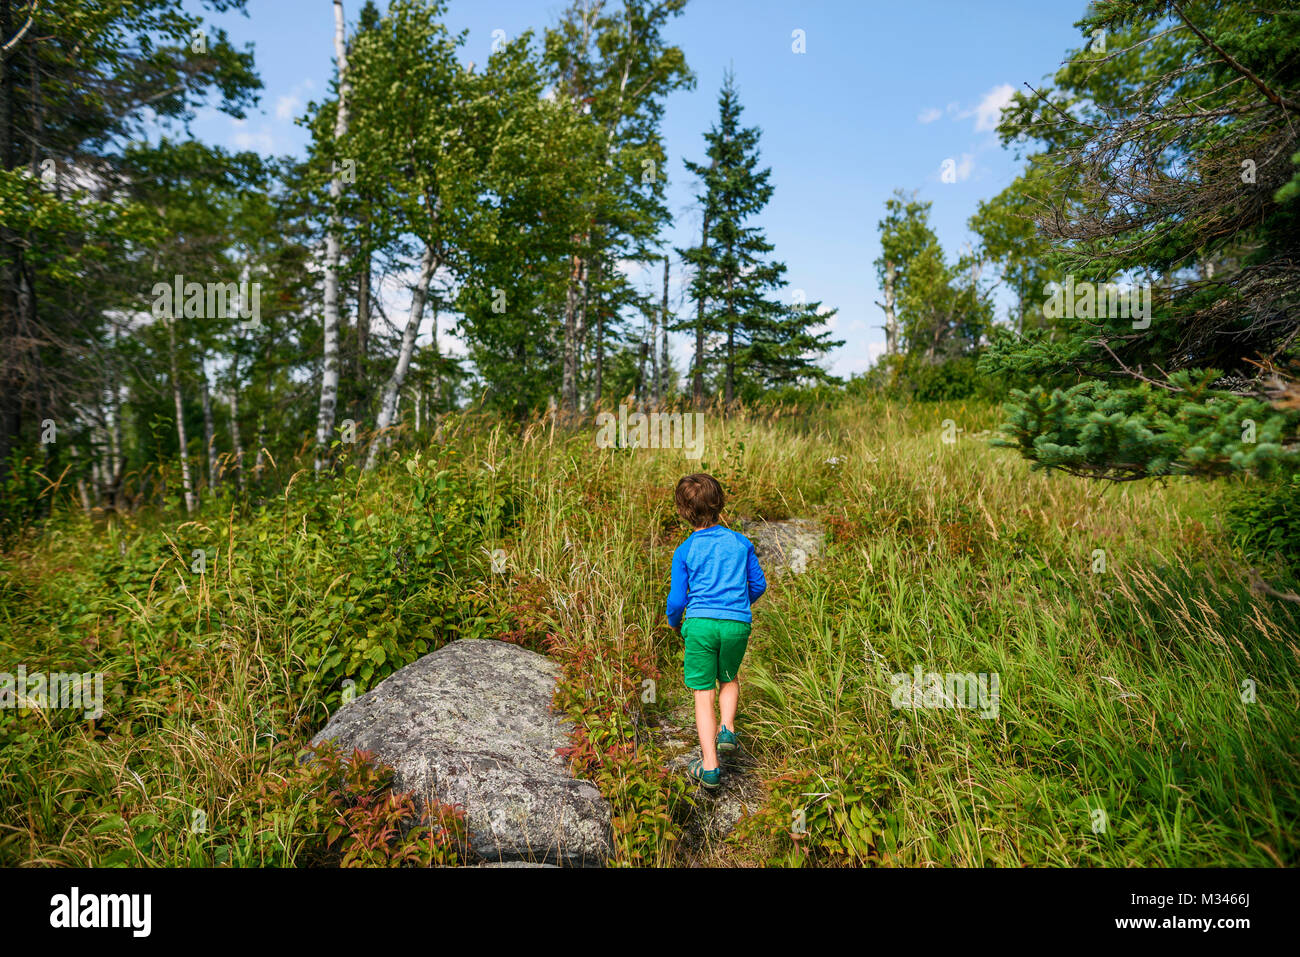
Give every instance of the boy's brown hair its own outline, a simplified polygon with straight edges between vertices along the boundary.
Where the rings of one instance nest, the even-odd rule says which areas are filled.
[[[715,524],[723,508],[725,501],[721,484],[713,477],[705,473],[694,473],[679,480],[675,492],[675,501],[679,515],[694,528],[706,527]]]

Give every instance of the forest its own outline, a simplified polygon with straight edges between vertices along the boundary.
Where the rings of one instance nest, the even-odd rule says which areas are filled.
[[[299,154],[234,149],[194,135],[196,114],[245,121],[264,95],[260,56],[217,25],[221,16],[260,17],[256,0],[0,0],[0,863],[6,866],[289,867],[460,865],[473,861],[463,808],[413,799],[384,764],[341,752],[300,760],[322,726],[388,677],[460,639],[497,639],[545,656],[559,669],[552,708],[568,722],[565,767],[608,802],[611,866],[1295,867],[1300,849],[1300,4],[1286,0],[1102,0],[1053,13],[1078,41],[1008,96],[989,126],[1017,173],[978,202],[960,246],[947,238],[943,191],[957,165],[874,196],[859,275],[883,341],[866,368],[836,372],[849,306],[790,280],[803,265],[771,237],[783,171],[767,162],[765,130],[746,113],[748,80],[725,62],[689,62],[678,32],[705,0],[578,0],[536,11],[532,28],[472,46],[442,0],[293,2],[332,30],[332,69],[292,118],[307,145]],[[818,540],[755,606],[740,709],[747,746],[726,828],[677,764],[675,729],[691,730],[681,639],[663,618],[673,550],[691,530],[673,505],[674,484],[697,471],[720,480],[732,529],[817,529]],[[927,673],[993,676],[994,711],[910,704],[898,682]],[[682,155],[669,153],[666,110],[688,91],[707,96],[711,117]],[[58,677],[79,700],[98,681],[95,707],[55,707]],[[799,56],[803,33],[781,22],[774,45]],[[675,183],[688,184],[690,211],[672,201]]]

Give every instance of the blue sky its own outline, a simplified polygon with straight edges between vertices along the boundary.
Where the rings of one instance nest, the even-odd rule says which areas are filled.
[[[669,204],[675,219],[666,236],[674,247],[693,243],[700,224],[692,203],[695,186],[681,161],[703,156],[703,133],[715,121],[718,89],[728,66],[736,73],[746,124],[762,128],[762,160],[771,168],[775,195],[759,221],[788,270],[789,287],[838,309],[831,328],[846,344],[828,357],[831,370],[840,376],[862,371],[883,348],[881,299],[872,264],[879,251],[877,224],[893,189],[917,190],[921,199],[933,201],[932,222],[950,258],[971,238],[965,224],[979,201],[995,194],[1014,178],[1020,164],[993,133],[1000,104],[1026,81],[1038,85],[1082,39],[1072,24],[1083,14],[1085,0],[820,0],[693,0],[668,29],[668,40],[681,46],[698,81],[694,90],[675,93],[667,101],[663,128],[669,157]],[[265,88],[258,107],[242,124],[214,111],[202,111],[192,127],[195,137],[229,147],[301,155],[307,137],[293,122],[308,101],[326,96],[333,71],[331,0],[248,0],[249,16],[210,16],[240,45],[251,42]],[[485,61],[497,29],[509,36],[553,24],[567,4],[556,0],[451,0],[446,20],[453,31],[469,30],[463,59]],[[958,181],[942,182],[941,167],[950,158]],[[806,52],[794,53],[793,31],[803,30]],[[350,24],[362,0],[344,0]],[[675,263],[672,298],[682,298]],[[674,344],[674,356],[686,355],[685,338]],[[659,275],[643,277],[645,288],[656,288]]]

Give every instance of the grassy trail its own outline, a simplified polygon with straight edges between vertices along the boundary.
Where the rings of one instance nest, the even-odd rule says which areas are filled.
[[[730,420],[700,465],[719,475],[732,497],[730,516],[818,518],[832,533],[826,554],[802,575],[785,578],[760,602],[743,685],[740,724],[767,790],[764,804],[723,847],[685,859],[713,863],[1060,866],[1268,865],[1295,861],[1298,781],[1296,710],[1300,700],[1295,608],[1250,590],[1243,565],[1225,545],[1216,510],[1220,488],[1187,482],[1115,487],[1032,473],[1018,458],[983,442],[995,410],[953,406],[846,410],[818,423]],[[625,450],[607,455],[586,478],[613,500],[617,518],[592,522],[575,537],[578,573],[556,570],[555,599],[593,594],[592,615],[564,620],[596,648],[609,634],[649,651],[662,674],[660,688],[680,689],[680,645],[661,622],[668,556],[684,534],[672,521],[669,489],[687,463]],[[916,709],[895,706],[896,674],[911,675],[962,675],[996,693],[983,711],[921,696]],[[677,689],[659,695],[693,739]],[[659,862],[683,861],[665,850]]]
[[[289,463],[255,503],[216,502],[190,521],[170,511],[92,521],[73,511],[0,558],[0,653],[31,670],[105,672],[104,719],[5,708],[0,719],[0,864],[287,867],[332,860],[320,850],[320,781],[303,779],[294,756],[340,702],[450,639],[499,636],[550,654],[564,666],[555,704],[576,723],[571,760],[612,802],[618,865],[1291,866],[1300,860],[1300,631],[1296,604],[1251,588],[1250,571],[1222,531],[1223,485],[1181,481],[1108,487],[1039,473],[984,440],[999,414],[983,404],[866,404],[707,418],[704,458],[691,461],[676,449],[596,449],[590,432],[457,419],[416,455],[404,447],[380,474],[315,483]],[[677,766],[698,747],[681,671],[682,643],[663,618],[672,551],[686,534],[671,501],[676,479],[698,469],[717,475],[729,495],[727,520],[815,518],[828,533],[824,553],[798,575],[770,576],[743,670],[739,730],[753,760],[741,793],[750,812],[725,839],[699,827],[710,815]],[[900,696],[896,675],[983,677],[988,707],[951,707],[951,687]],[[1278,592],[1298,589],[1281,566],[1259,569]]]

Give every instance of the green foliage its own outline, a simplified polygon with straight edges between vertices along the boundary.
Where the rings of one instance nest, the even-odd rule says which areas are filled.
[[[1251,556],[1258,559],[1275,558],[1289,564],[1294,570],[1300,570],[1300,477],[1293,475],[1289,480],[1270,483],[1249,483],[1233,490],[1227,501],[1225,523],[1237,537],[1237,544]]]
[[[0,240],[0,290],[7,306],[0,332],[0,474],[16,449],[33,450],[44,419],[54,419],[62,433],[51,453],[58,460],[56,474],[74,463],[72,481],[83,477],[91,457],[94,431],[104,420],[100,404],[121,380],[126,361],[114,347],[115,330],[140,309],[154,278],[164,270],[156,255],[165,244],[174,210],[148,203],[153,179],[140,169],[142,154],[192,161],[204,148],[176,152],[165,134],[184,126],[202,104],[241,119],[260,86],[250,49],[236,50],[225,32],[176,0],[112,0],[91,4],[71,0],[10,5],[8,46],[0,66],[7,104],[0,159],[0,205],[6,230]],[[243,11],[245,0],[209,0],[209,7]],[[207,231],[228,239],[215,217]],[[142,135],[146,128],[164,130],[164,137]]]
[[[932,364],[975,352],[993,316],[987,299],[978,288],[979,263],[966,258],[949,265],[937,237],[929,224],[930,203],[917,201],[898,191],[885,202],[886,214],[879,223],[882,252],[875,262],[878,280],[884,286],[891,265],[894,270],[895,309],[901,337],[900,352]]]
[[[1105,478],[1271,471],[1292,466],[1296,422],[1288,410],[1265,408],[1266,379],[1295,359],[1298,217],[1294,201],[1295,106],[1299,80],[1293,53],[1300,39],[1300,20],[1291,11],[1265,16],[1241,0],[1183,5],[1129,0],[1094,4],[1077,25],[1088,44],[1070,53],[1048,88],[1016,95],[999,128],[1004,142],[1036,149],[1024,174],[971,221],[1019,294],[1018,340],[1003,336],[986,354],[982,370],[1043,379],[1013,399],[1012,429],[1021,452],[1047,466]],[[1034,301],[1046,279],[1063,284],[1072,279],[1095,284],[1126,280],[1151,286],[1152,312],[1138,324],[1125,315],[1055,315]],[[1206,396],[1213,373],[1215,369],[1243,399]],[[1254,445],[1233,436],[1245,417],[1257,422],[1262,436]],[[1062,392],[1046,390],[1067,374],[1093,383]],[[1146,385],[1158,375],[1162,396]],[[1093,47],[1096,37],[1105,37],[1105,51]]]
[[[670,761],[661,723],[683,726],[679,639],[661,623],[669,559],[682,534],[670,495],[685,462],[675,450],[598,451],[584,434],[449,418],[445,446],[370,474],[297,479],[264,501],[207,506],[194,518],[124,514],[96,524],[72,510],[0,559],[0,656],[33,669],[104,672],[105,714],[94,722],[67,711],[0,710],[0,817],[17,825],[0,834],[0,862],[93,866],[370,866],[462,860],[454,810],[419,821],[403,796],[385,793],[382,773],[299,760],[351,677],[358,692],[402,662],[456,634],[497,636],[549,654],[563,668],[553,707],[575,723],[566,756],[611,801],[617,864],[1193,866],[1294,863],[1299,767],[1291,748],[1300,686],[1290,646],[1297,628],[1294,606],[1243,581],[1240,557],[1218,537],[1226,491],[1177,477],[1112,494],[1069,476],[1041,476],[981,441],[997,410],[974,400],[901,404],[876,397],[788,409],[737,410],[712,431],[705,461],[726,480],[731,517],[821,517],[830,536],[804,575],[780,577],[757,606],[738,723],[753,764],[752,818],[725,844],[701,846],[696,825],[708,808]],[[919,664],[933,670],[1001,674],[1001,715],[891,707],[889,673]],[[1276,565],[1267,576],[1277,594],[1295,591],[1294,573]],[[509,556],[507,574],[489,574],[486,555],[501,545]],[[1267,534],[1268,501],[1237,529]],[[327,675],[319,653],[348,650]],[[1109,815],[1105,834],[1091,830],[1097,808]],[[940,441],[949,419],[961,429],[951,445]],[[206,549],[204,573],[193,572],[193,549]],[[1241,697],[1247,678],[1259,684],[1257,701]]]
[[[1063,189],[1063,179],[1052,165],[1031,157],[1025,169],[1013,183],[992,199],[980,202],[968,225],[979,236],[981,252],[996,266],[1014,297],[1009,316],[1011,327],[1021,332],[1044,329],[1053,325],[1042,310],[1043,289],[1051,275],[1052,259],[1050,245],[1035,221],[1053,190]]]
[[[0,487],[0,547],[6,547],[35,521],[47,515],[50,499],[43,494],[47,488],[48,480],[42,478],[42,473],[30,457],[20,459],[16,451],[3,475],[3,483]]]
[[[103,674],[104,714],[92,723],[70,711],[0,711],[0,808],[34,822],[30,833],[0,836],[0,860],[22,861],[40,841],[56,845],[38,853],[88,865],[291,865],[309,861],[306,782],[289,773],[297,748],[349,694],[362,692],[414,659],[452,639],[494,636],[509,628],[484,590],[487,545],[511,528],[519,496],[509,480],[448,449],[433,462],[417,457],[372,484],[349,489],[349,478],[316,482],[302,476],[262,505],[214,502],[193,520],[174,525],[154,517],[120,516],[101,526],[60,513],[43,534],[76,537],[85,543],[47,575],[5,562],[0,569],[0,656],[36,670]],[[403,800],[375,793],[343,817],[360,837],[348,863],[377,864],[396,846],[393,830],[409,809]],[[276,815],[265,814],[263,787],[286,775],[297,783],[276,792],[283,803]],[[113,783],[118,772],[141,785],[122,789]],[[190,813],[205,815],[205,829],[191,830]],[[159,805],[156,794],[178,795],[181,801]]]
[[[969,398],[984,393],[989,386],[989,382],[977,375],[975,358],[971,356],[959,356],[935,365],[917,361],[910,357],[903,364],[900,374],[907,392],[918,401],[943,401]]]
[[[930,363],[916,355],[882,356],[868,372],[852,377],[846,387],[847,395],[864,396],[876,393],[894,398],[928,402],[937,402],[976,398],[995,401],[1006,393],[1006,377],[985,375],[980,370],[980,360],[972,355],[957,356],[938,363]]]
[[[1038,468],[1057,469],[1080,475],[1121,480],[1170,475],[1220,476],[1244,471],[1266,476],[1295,470],[1300,459],[1295,445],[1300,412],[1279,412],[1266,402],[1238,397],[1212,389],[1219,373],[1184,371],[1171,375],[1172,390],[1145,383],[1135,388],[1119,388],[1100,382],[1084,382],[1066,389],[1013,390],[1005,409],[1008,418],[992,444],[1017,449]]]
[[[888,861],[880,843],[888,823],[896,820],[888,811],[894,796],[887,760],[879,752],[879,743],[864,735],[851,740],[824,740],[813,745],[809,760],[800,762],[801,770],[781,772],[769,781],[768,799],[758,812],[744,819],[733,840],[739,843],[760,837],[769,849],[768,865],[784,867],[821,866],[864,866]],[[823,755],[823,763],[815,763],[814,755]]]
[[[330,742],[309,750],[300,772],[278,781],[269,794],[270,814],[277,814],[285,801],[297,801],[302,793],[310,794],[306,815],[299,826],[311,834],[324,835],[321,857],[335,856],[340,867],[456,866],[466,857],[468,840],[462,808],[439,804],[418,809],[411,793],[392,791],[393,768],[375,763],[372,753],[358,750],[344,757]]]
[[[636,718],[641,681],[661,678],[657,666],[634,651],[623,657],[574,642],[551,641],[551,650],[559,654],[566,665],[554,703],[575,723],[571,745],[560,750],[576,777],[592,780],[613,807],[612,827],[617,864],[624,866],[650,866],[665,863],[679,839],[682,822],[691,805],[686,777],[663,767],[659,752],[639,741]],[[612,690],[594,697],[592,687]]]

